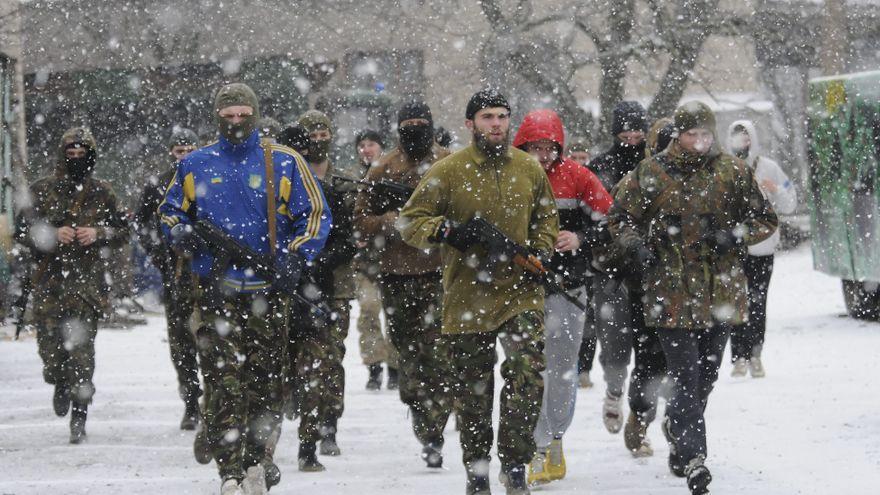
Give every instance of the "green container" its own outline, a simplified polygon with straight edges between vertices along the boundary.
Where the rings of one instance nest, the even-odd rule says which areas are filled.
[[[880,71],[861,73],[812,79],[809,83],[809,146],[810,166],[809,203],[811,219],[813,260],[815,269],[848,281],[880,283],[880,175],[877,170],[880,165]]]

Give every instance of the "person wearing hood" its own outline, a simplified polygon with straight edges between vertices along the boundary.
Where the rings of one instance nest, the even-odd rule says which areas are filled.
[[[745,376],[747,371],[755,378],[765,377],[765,371],[761,358],[766,328],[766,315],[767,295],[774,264],[774,253],[780,242],[780,234],[777,229],[770,238],[749,247],[744,266],[748,282],[749,302],[749,315],[748,322],[732,329],[731,338],[732,359],[734,364],[732,376],[737,377]],[[732,122],[728,130],[728,147],[733,154],[745,161],[752,171],[763,194],[770,202],[777,213],[785,215],[794,213],[797,206],[796,189],[777,162],[761,154],[760,142],[754,124],[746,119]]]
[[[332,179],[339,172],[335,164],[330,161],[326,153],[334,134],[332,123],[327,115],[317,110],[310,110],[299,117],[298,122],[309,134],[309,161],[325,192],[334,220],[333,226],[326,246],[309,271],[320,292],[322,298],[328,305],[334,317],[332,321],[318,331],[322,345],[321,354],[307,358],[299,357],[298,364],[310,368],[311,362],[320,362],[320,366],[312,370],[321,379],[324,390],[320,395],[321,403],[318,412],[320,441],[319,450],[321,455],[337,456],[342,454],[337,442],[338,423],[344,411],[345,373],[343,362],[346,350],[345,343],[350,323],[351,300],[355,298],[355,273],[351,261],[357,250],[352,218],[357,189],[351,184]],[[305,457],[301,457],[300,470],[321,469],[320,464],[309,466],[310,461]],[[312,412],[303,410],[303,422],[307,420]],[[308,370],[299,369],[300,375]],[[301,447],[307,443],[301,442]]]
[[[730,327],[744,323],[748,315],[747,282],[742,261],[748,247],[771,237],[779,222],[769,202],[764,198],[751,169],[740,160],[721,151],[716,142],[714,112],[701,102],[688,102],[679,107],[674,114],[676,136],[666,150],[643,161],[617,185],[609,218],[609,228],[616,243],[634,262],[643,267],[641,279],[645,303],[643,311],[644,325],[655,329],[664,353],[673,388],[662,427],[669,444],[669,468],[675,476],[687,477],[687,484],[693,494],[706,494],[712,477],[705,463],[707,452],[705,411],[721,365]]]
[[[442,468],[443,431],[452,408],[452,399],[448,382],[451,375],[447,345],[440,337],[441,282],[439,252],[435,249],[418,249],[405,243],[395,228],[401,205],[392,203],[390,198],[382,196],[377,190],[366,188],[359,193],[355,210],[355,225],[364,240],[380,251],[378,280],[391,344],[398,350],[399,394],[401,401],[409,407],[415,436],[422,445],[422,458],[430,468]],[[367,171],[366,182],[389,181],[414,188],[435,162],[447,156],[449,152],[435,143],[432,112],[423,101],[410,101],[402,106],[398,113],[399,147],[380,158],[378,163]]]
[[[257,97],[248,85],[235,83],[222,86],[215,95],[214,111],[219,133],[217,142],[193,152],[181,160],[159,208],[164,233],[178,253],[192,256],[191,268],[196,278],[196,307],[200,322],[197,334],[201,364],[210,398],[203,412],[208,438],[221,480],[221,494],[262,493],[266,490],[266,470],[262,464],[267,442],[281,420],[282,384],[289,298],[297,289],[305,263],[317,257],[326,242],[332,219],[320,186],[307,164],[297,152],[259,137],[257,125],[260,115]],[[219,266],[214,253],[191,227],[195,221],[208,222],[234,240],[274,262],[275,277],[263,280],[251,267],[234,264]]]
[[[175,127],[168,142],[169,167],[157,176],[152,174],[143,190],[139,207],[134,218],[139,242],[162,275],[167,330],[171,357],[178,379],[178,391],[186,406],[180,425],[181,430],[194,430],[198,424],[200,416],[198,400],[202,393],[199,380],[195,337],[190,330],[190,319],[193,307],[192,277],[186,260],[179,257],[170,247],[162,234],[161,223],[157,210],[168,186],[172,181],[178,162],[199,147],[199,139],[191,129]]]
[[[484,220],[541,259],[550,260],[559,230],[559,217],[549,178],[539,163],[527,153],[509,145],[510,106],[506,98],[493,87],[476,92],[467,103],[464,123],[474,136],[470,145],[431,166],[400,213],[398,228],[405,242],[418,250],[439,249],[443,270],[442,331],[450,343],[455,392],[463,456],[467,474],[466,494],[489,493],[488,476],[493,435],[492,415],[496,352],[499,341],[506,355],[500,370],[505,382],[501,396],[497,453],[502,465],[500,477],[509,495],[528,494],[527,466],[536,454],[534,432],[538,420],[543,392],[544,287],[521,267],[480,241],[479,226]]]
[[[588,298],[590,252],[591,242],[595,241],[596,224],[608,213],[612,200],[597,177],[586,168],[562,154],[564,147],[564,131],[562,122],[556,112],[545,108],[527,113],[513,141],[513,145],[533,156],[546,172],[554,194],[559,216],[560,229],[548,267],[563,278],[561,284],[567,292],[586,305]],[[560,294],[545,295],[545,338],[544,353],[546,364],[541,412],[534,433],[537,452],[529,465],[528,484],[539,484],[561,479],[565,476],[566,468],[562,445],[562,439],[573,418],[577,389],[577,361],[584,328],[585,313]]]
[[[106,249],[119,249],[128,239],[127,215],[109,184],[92,177],[98,158],[96,140],[87,128],[75,127],[66,131],[61,138],[58,163],[52,175],[37,180],[30,188],[30,206],[21,213],[22,221],[17,225],[16,240],[30,249],[35,265],[31,272],[33,320],[37,329],[37,347],[43,363],[43,379],[54,387],[53,410],[59,417],[71,412],[69,443],[78,444],[85,440],[87,411],[95,393],[93,378],[95,366],[95,342],[98,321],[109,309],[110,275],[106,261]]]
[[[609,433],[618,434],[624,426],[623,407],[623,397],[633,345],[633,330],[636,325],[633,312],[633,288],[621,280],[621,275],[601,273],[593,279],[593,299],[592,311],[587,315],[592,317],[585,332],[589,338],[595,333],[600,344],[599,362],[602,368],[606,388],[602,406],[603,424]],[[645,109],[636,101],[622,101],[614,107],[611,129],[614,143],[608,151],[597,156],[590,162],[589,167],[600,179],[607,190],[611,191],[625,175],[635,168],[645,156],[647,123]]]
[[[387,334],[387,325],[384,336],[380,316],[382,309],[381,295],[377,279],[379,268],[378,250],[372,247],[370,242],[359,238],[357,244],[359,251],[357,255],[356,291],[360,310],[357,325],[359,336],[359,348],[363,362],[368,368],[368,380],[365,389],[373,391],[380,389],[382,380],[382,362],[386,363],[388,374],[387,389],[394,390],[399,388],[398,353]],[[361,177],[365,178],[371,167],[379,164],[379,160],[384,152],[385,144],[383,137],[377,131],[366,129],[356,134],[355,143],[359,163],[363,172]]]

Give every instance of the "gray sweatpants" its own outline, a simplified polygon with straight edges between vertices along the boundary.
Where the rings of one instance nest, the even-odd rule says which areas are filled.
[[[631,306],[627,290],[625,286],[607,277],[597,276],[593,278],[593,299],[595,320],[593,325],[587,325],[587,332],[593,332],[597,334],[600,349],[599,361],[603,369],[607,393],[618,397],[622,395],[632,351],[633,333]]]
[[[546,362],[546,369],[542,374],[544,378],[544,390],[541,411],[534,433],[537,450],[547,449],[554,437],[561,438],[570,425],[574,414],[577,391],[578,375],[577,369],[578,355],[584,328],[585,313],[560,295],[550,294],[545,297],[545,342],[544,351]],[[585,287],[569,292],[586,305],[587,299],[587,291]]]

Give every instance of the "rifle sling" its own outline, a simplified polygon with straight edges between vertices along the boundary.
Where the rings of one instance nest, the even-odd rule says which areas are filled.
[[[266,182],[268,229],[269,244],[270,252],[274,260],[276,250],[276,241],[277,237],[276,226],[276,202],[275,191],[274,168],[274,163],[272,155],[271,142],[265,139],[261,142],[264,151],[264,155]]]

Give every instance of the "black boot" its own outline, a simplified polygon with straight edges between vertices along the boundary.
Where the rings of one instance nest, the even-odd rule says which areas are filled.
[[[688,486],[691,491],[692,495],[705,495],[709,493],[708,486],[712,482],[712,477],[710,472],[704,464],[704,457],[701,455],[689,461],[685,470],[687,477]]]
[[[320,448],[319,450],[321,455],[338,456],[342,454],[336,440],[337,424],[338,420],[334,418],[329,420],[320,428],[321,434]]]
[[[487,473],[475,473],[472,469],[468,469],[467,474],[466,495],[478,495],[476,494],[484,495],[491,494],[489,479]]]
[[[190,431],[195,430],[200,420],[200,414],[198,400],[194,398],[187,400],[183,417],[180,423],[180,429]]]
[[[265,481],[267,489],[270,489],[280,483],[281,477],[280,469],[278,467],[274,462],[268,460],[264,460],[260,463],[264,466]]]
[[[369,377],[368,381],[366,385],[366,389],[370,391],[378,391],[381,387],[381,382],[382,368],[380,364],[374,364],[368,366],[369,373]]]
[[[70,409],[70,391],[66,384],[63,380],[60,380],[55,383],[53,398],[53,408],[56,415],[60,417],[65,417]]]
[[[79,444],[85,440],[86,436],[85,423],[86,425],[88,403],[78,402],[72,403],[70,426],[70,435],[69,442],[72,444]]]
[[[442,447],[434,443],[429,443],[424,445],[421,454],[421,458],[425,461],[428,468],[437,469],[442,468],[443,462]]]
[[[670,420],[665,416],[661,423],[661,429],[667,441],[669,447],[668,466],[672,474],[677,477],[682,478],[686,476],[685,471],[685,464],[677,452],[676,441],[670,430]]]
[[[530,494],[526,479],[526,467],[523,465],[515,465],[503,470],[500,476],[501,483],[506,489],[507,495],[526,495]]]
[[[307,442],[301,442],[300,445],[298,455],[298,466],[300,471],[309,472],[317,472],[324,471],[325,467],[318,461],[316,454],[316,447],[315,443]]]
[[[386,388],[389,390],[397,390],[399,387],[398,372],[399,371],[395,368],[388,367],[388,378]]]
[[[210,442],[208,438],[207,430],[207,426],[204,421],[198,422],[196,434],[194,438],[193,449],[194,457],[199,464],[209,464],[213,459]]]

